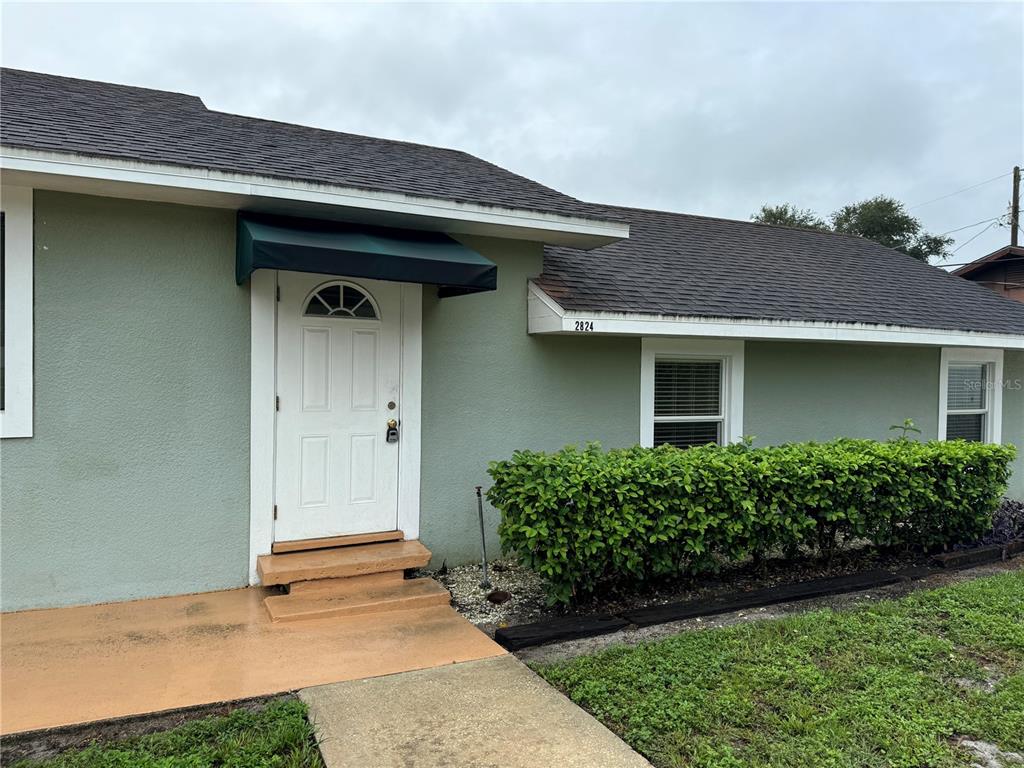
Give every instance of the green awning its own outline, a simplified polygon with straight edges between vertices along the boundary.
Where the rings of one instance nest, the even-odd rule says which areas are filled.
[[[289,218],[248,213],[239,213],[236,253],[236,282],[241,285],[255,269],[274,269],[437,285],[441,297],[496,290],[497,266],[483,256],[442,233],[369,227],[317,220]]]

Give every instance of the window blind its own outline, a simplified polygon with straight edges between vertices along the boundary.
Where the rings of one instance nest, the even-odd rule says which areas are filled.
[[[661,359],[654,362],[654,445],[668,444],[681,448],[723,442],[724,420],[722,382],[723,360],[691,360]]]
[[[678,448],[684,448],[715,443],[721,443],[721,422],[662,422],[654,424],[654,445],[670,444]]]
[[[948,379],[947,409],[951,411],[978,410],[985,408],[985,397],[987,384],[986,375],[987,366],[983,364],[956,364],[949,366]]]
[[[985,435],[985,414],[980,413],[976,414],[948,414],[947,421],[946,440],[952,440],[959,439],[980,442],[984,441]]]
[[[657,360],[655,365],[654,417],[665,416],[687,417],[692,416],[721,416],[721,394],[722,360]]]

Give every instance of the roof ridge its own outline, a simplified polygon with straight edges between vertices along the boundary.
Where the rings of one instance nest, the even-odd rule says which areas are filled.
[[[204,114],[214,118],[229,118],[254,126],[275,126],[284,130],[295,129],[357,141],[361,140],[390,146],[411,148],[444,154],[487,166],[509,177],[525,180],[531,185],[573,202],[592,205],[531,178],[524,176],[466,150],[448,146],[334,129],[325,127],[211,108],[198,96],[188,93],[91,79],[10,67],[0,67],[0,73],[10,72],[35,77],[116,88],[135,93],[177,97],[193,100],[202,107]],[[584,217],[597,215],[597,213],[577,214]]]
[[[929,261],[920,259],[896,248],[884,245],[864,236],[852,233],[839,232],[805,227],[797,227],[780,224],[751,221],[689,213],[648,208],[599,204],[603,208],[620,209],[624,211],[635,211],[653,213],[719,222],[723,222],[746,225],[753,227],[761,227],[828,236],[850,238],[874,247],[882,248],[918,263],[931,267],[946,275],[959,277],[960,270],[950,271],[942,268],[940,264],[934,264]]]
[[[494,168],[506,174],[522,179],[556,194],[587,205],[594,205],[542,183],[530,177],[524,176],[485,158],[463,149],[426,143],[337,130],[304,124],[206,108],[212,114],[229,116],[262,123],[281,125],[291,128],[297,127],[325,133],[399,145],[439,151],[461,156]]]
[[[12,72],[20,74],[103,86],[111,86],[121,89],[139,92],[183,97],[197,101],[208,111],[210,111],[206,106],[201,97],[195,94],[172,90],[133,85],[123,83],[92,79],[35,70],[29,70],[16,67],[2,66],[0,70],[0,76],[8,72]]]
[[[854,234],[813,228],[792,226],[781,224],[753,221],[726,217],[667,210],[636,206],[614,205],[590,202],[590,204],[605,208],[619,209],[623,211],[635,211],[649,213],[663,214],[714,221],[718,221],[746,225],[756,227],[762,227],[817,234],[851,238],[873,243],[882,247],[887,247],[862,236]]]
[[[366,139],[376,142],[381,142],[428,149],[462,155],[485,162],[480,158],[464,150],[425,143],[338,130],[318,126],[244,114],[207,108],[207,112],[213,115],[233,117],[248,121],[284,126],[290,128],[297,128],[359,139]]]

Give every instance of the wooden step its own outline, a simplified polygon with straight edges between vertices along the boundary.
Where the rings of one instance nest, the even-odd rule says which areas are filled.
[[[401,540],[405,537],[401,530],[378,532],[291,541],[275,542],[272,546],[272,553],[277,554],[347,546],[355,546],[365,544]]]
[[[264,586],[291,584],[295,582],[324,579],[344,578],[369,574],[423,567],[430,561],[431,552],[418,541],[399,541],[281,554],[262,555],[258,558],[257,569]]]
[[[263,601],[273,622],[284,622],[311,619],[349,616],[371,613],[415,609],[450,604],[450,593],[442,586],[431,578],[418,578],[364,587],[360,589],[324,590],[306,593],[269,596]]]

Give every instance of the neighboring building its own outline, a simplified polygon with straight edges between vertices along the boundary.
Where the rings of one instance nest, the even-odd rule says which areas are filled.
[[[953,274],[984,286],[1007,298],[1024,302],[1024,247],[1010,245],[999,249],[971,263],[954,270]]]
[[[598,439],[606,445],[725,442],[753,434],[758,445],[846,436],[888,439],[891,426],[913,417],[925,439],[955,437],[1024,444],[1024,306],[870,241],[842,235],[582,202],[461,152],[339,133],[209,111],[196,97],[5,69],[0,80],[4,242],[5,384],[2,416],[2,605],[7,610],[211,590],[256,583],[256,560],[277,542],[400,529],[452,564],[478,556],[474,486],[487,485],[486,464],[522,448],[549,449]],[[1011,493],[1024,497],[1024,460],[1017,459]],[[495,536],[496,512],[488,510],[489,535]]]

